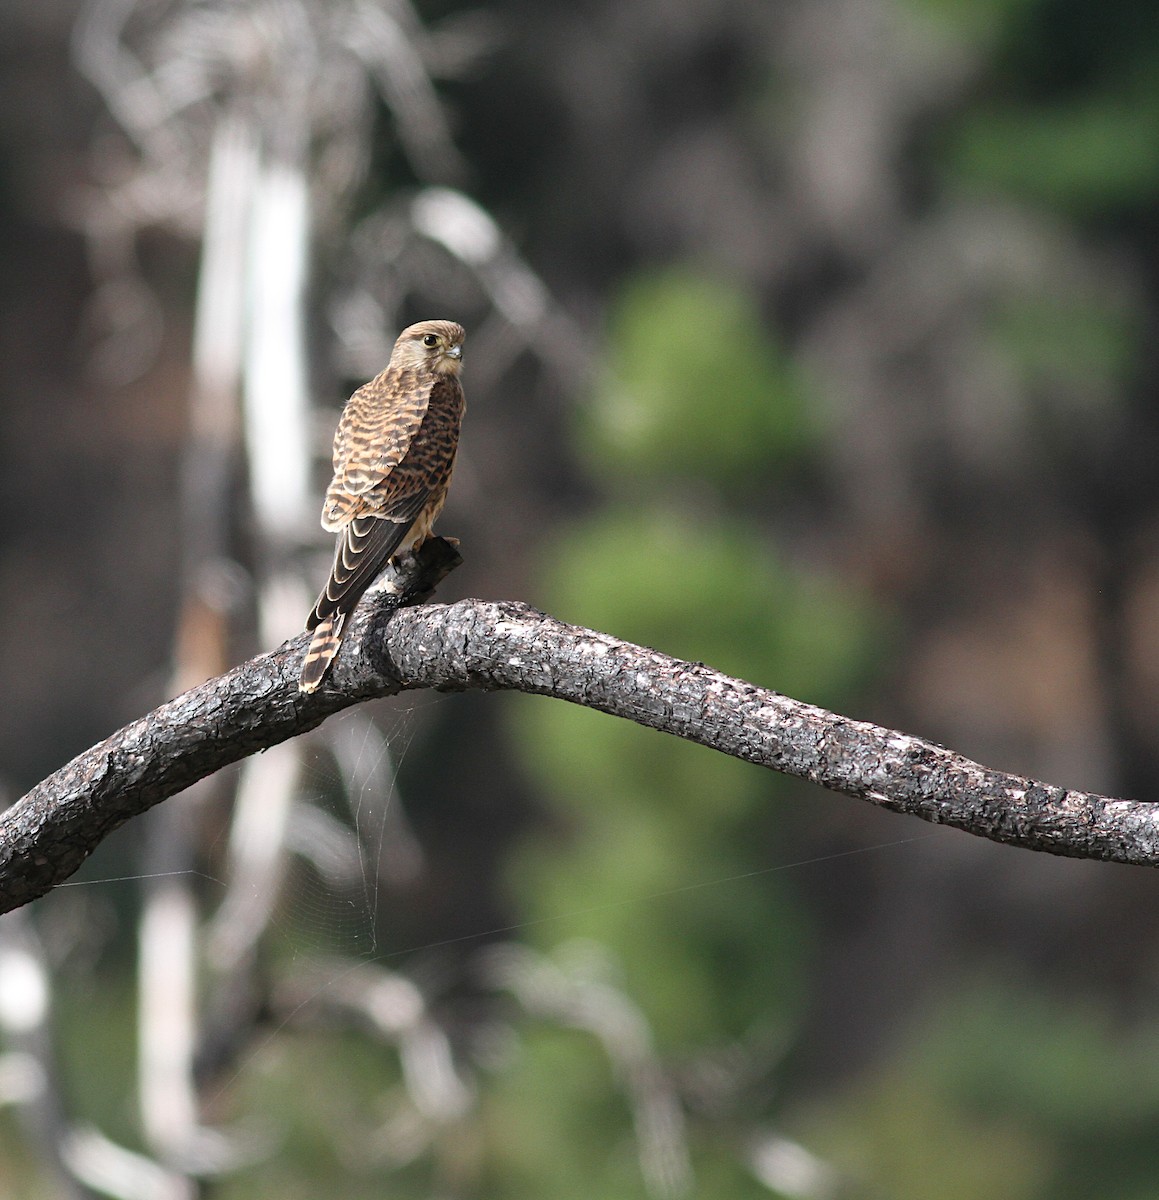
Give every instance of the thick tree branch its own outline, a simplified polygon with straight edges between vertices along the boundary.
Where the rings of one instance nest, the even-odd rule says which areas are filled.
[[[397,576],[395,592],[381,593],[358,611],[327,683],[311,697],[297,691],[297,674],[307,638],[300,636],[176,698],[74,759],[0,816],[0,913],[29,902],[69,876],[111,829],[221,767],[315,727],[331,714],[363,700],[417,688],[515,690],[560,698],[637,722],[876,804],[1012,845],[1063,855],[1146,865],[1159,865],[1159,805],[1101,797],[991,770],[928,741],[834,714],[722,674],[594,631],[564,624],[521,603],[472,601],[414,607],[459,560],[448,544],[436,538]]]

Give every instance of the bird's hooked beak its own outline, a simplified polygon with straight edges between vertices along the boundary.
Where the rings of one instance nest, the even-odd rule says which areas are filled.
[[[459,360],[462,358],[462,352],[463,348],[461,344],[449,346],[445,353],[447,356]]]

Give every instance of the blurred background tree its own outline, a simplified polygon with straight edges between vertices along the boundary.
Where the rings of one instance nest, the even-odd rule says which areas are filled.
[[[314,521],[336,409],[410,319],[448,315],[468,325],[468,426],[443,530],[463,538],[466,561],[446,593],[512,597],[806,699],[936,739],[987,763],[1079,788],[1150,798],[1159,787],[1159,576],[1153,338],[1159,275],[1153,212],[1159,189],[1159,16],[1135,0],[635,0],[634,4],[152,3],[12,0],[4,9],[0,112],[5,531],[0,596],[8,614],[0,768],[12,796],[177,686],[296,631],[329,553]],[[1036,856],[903,821],[604,717],[531,698],[462,696],[375,706],[121,830],[70,886],[0,923],[0,1191],[6,1196],[443,1196],[1134,1197],[1154,1194],[1159,1169],[1154,881],[1144,872]]]

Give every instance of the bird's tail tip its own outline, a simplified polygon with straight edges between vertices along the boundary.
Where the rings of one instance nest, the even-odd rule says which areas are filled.
[[[338,652],[341,642],[343,620],[341,615],[336,618],[329,618],[321,622],[316,628],[302,664],[299,679],[299,691],[306,694],[313,693],[320,685]]]

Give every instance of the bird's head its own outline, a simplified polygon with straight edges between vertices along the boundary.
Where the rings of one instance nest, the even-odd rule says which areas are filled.
[[[459,324],[444,320],[432,320],[414,324],[403,330],[396,342],[391,357],[390,366],[395,367],[412,368],[424,366],[440,375],[458,376],[461,365],[465,331]]]

